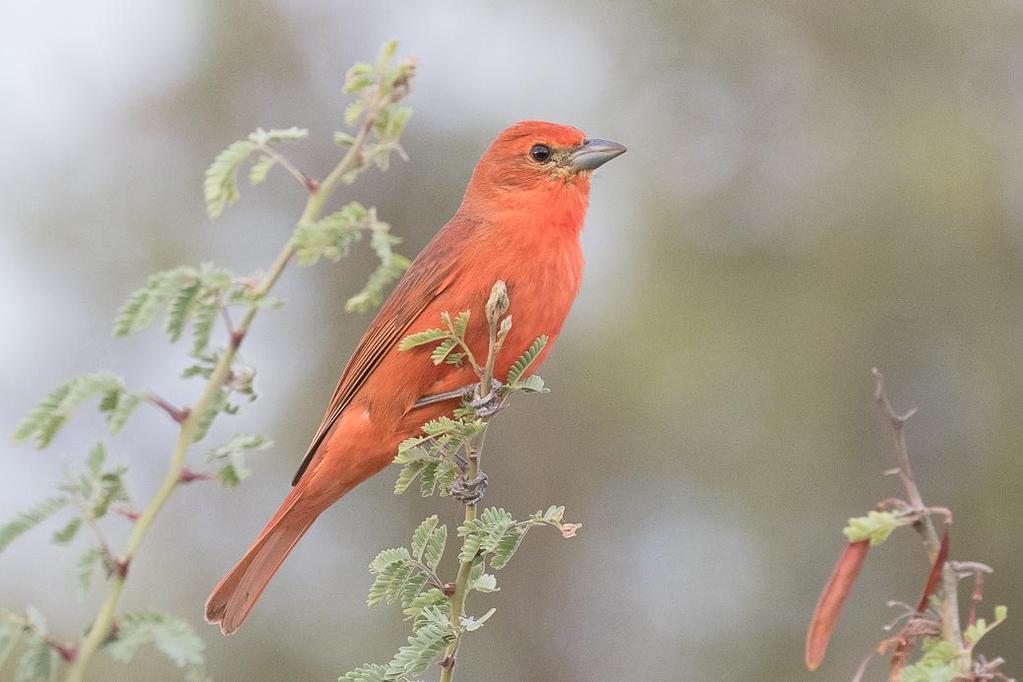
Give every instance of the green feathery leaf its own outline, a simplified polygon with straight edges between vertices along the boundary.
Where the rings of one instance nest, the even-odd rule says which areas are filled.
[[[458,340],[455,338],[448,337],[437,346],[431,354],[431,360],[435,366],[443,363],[448,356],[458,344]]]
[[[297,262],[302,266],[314,265],[321,257],[336,262],[348,254],[351,246],[361,236],[360,231],[370,229],[372,225],[373,209],[368,209],[358,202],[350,202],[339,210],[324,217],[314,223],[302,223],[297,226],[292,236],[292,244],[295,248]]]
[[[459,313],[451,324],[451,331],[454,336],[461,340],[464,340],[465,333],[471,316],[470,310],[466,310]]]
[[[492,608],[483,615],[477,618],[472,616],[464,617],[461,620],[462,629],[467,632],[472,632],[480,629],[487,620],[496,612],[496,608]]]
[[[495,570],[499,570],[507,564],[518,549],[524,537],[525,531],[514,526],[501,536],[496,546],[493,551],[493,556],[490,561],[491,567]]]
[[[439,520],[437,515],[432,515],[426,519],[417,527],[412,536],[411,547],[412,554],[416,560],[423,560],[423,554],[430,539],[439,524]]]
[[[532,374],[523,380],[521,379],[514,387],[515,389],[529,393],[538,393],[547,392],[544,380],[538,374]]]
[[[101,441],[96,444],[90,451],[87,457],[86,462],[87,471],[92,478],[98,478],[102,475],[103,467],[107,459],[108,454],[105,444]]]
[[[378,51],[376,66],[377,72],[385,72],[397,51],[399,43],[396,39],[392,38],[382,44]]]
[[[446,543],[447,535],[447,529],[446,525],[441,525],[429,535],[426,545],[423,559],[427,566],[432,569],[436,568],[442,558]]]
[[[438,472],[440,466],[439,462],[434,461],[429,463],[424,467],[420,477],[421,489],[421,496],[426,497],[435,494],[437,486]]]
[[[179,289],[171,302],[165,324],[165,330],[172,342],[176,342],[184,331],[188,321],[192,315],[202,289],[202,282],[198,278],[188,283]]]
[[[484,573],[482,575],[470,584],[469,589],[484,593],[491,593],[499,590],[495,575]]]
[[[376,219],[375,208],[370,208],[371,231],[371,245],[380,260],[379,266],[374,270],[362,291],[347,300],[346,311],[364,312],[380,304],[383,299],[386,288],[400,277],[411,263],[408,259],[393,252],[392,246],[400,242],[400,239],[390,234],[388,224]]]
[[[904,668],[900,678],[901,682],[951,682],[958,677],[956,663],[960,654],[959,648],[936,637],[925,637],[921,643],[922,657],[913,664]]]
[[[440,589],[433,587],[427,590],[422,591],[406,603],[403,599],[403,613],[407,616],[413,619],[413,630],[417,630],[423,621],[422,616],[423,612],[430,607],[446,607],[448,603],[449,599]],[[421,574],[425,579],[425,574]]]
[[[416,675],[424,672],[454,638],[455,634],[447,615],[441,608],[431,607],[423,611],[423,623],[413,635],[408,638],[408,644],[400,648],[397,654],[387,665],[388,676]]]
[[[450,486],[461,473],[459,469],[448,461],[439,464],[439,472],[436,477],[436,481],[437,487],[441,496],[446,496],[449,494]]]
[[[407,562],[389,564],[378,572],[368,594],[367,605],[371,607],[382,602],[389,604],[393,603],[398,599],[401,589],[405,582],[412,574],[416,570],[414,565]]]
[[[292,142],[304,139],[308,136],[308,130],[293,126],[286,129],[270,129],[269,131],[259,128],[249,135],[248,139],[254,143],[261,145],[274,144],[284,142]]]
[[[132,661],[139,647],[151,643],[179,667],[203,665],[205,644],[185,621],[168,615],[154,612],[134,612],[122,614],[119,618],[116,638],[106,647],[112,657],[119,661],[127,663]]]
[[[239,483],[250,475],[252,471],[247,467],[246,453],[268,449],[273,445],[272,441],[261,435],[253,434],[237,434],[226,443],[210,451],[208,462],[218,467],[217,474],[218,481],[225,487],[230,488],[236,487]]]
[[[394,678],[387,676],[387,670],[385,666],[374,664],[365,664],[339,677],[338,682],[388,682]]]
[[[50,682],[55,679],[58,666],[56,660],[56,653],[42,637],[34,633],[30,633],[27,638],[27,645],[18,661],[15,673],[15,682]]]
[[[195,281],[199,273],[194,267],[181,266],[154,274],[148,278],[145,286],[133,292],[119,310],[116,317],[113,332],[115,336],[122,337],[139,331],[151,325],[157,316],[177,294],[180,289]]]
[[[68,504],[68,498],[61,496],[56,496],[44,500],[27,510],[20,513],[13,519],[0,527],[0,553],[14,540],[45,521],[62,509]]]
[[[77,534],[83,523],[82,519],[78,517],[74,517],[67,523],[52,535],[52,542],[56,544],[67,544],[71,542]]]
[[[238,173],[241,166],[255,150],[277,143],[298,140],[307,137],[308,131],[295,127],[285,129],[272,129],[268,131],[260,128],[249,135],[247,139],[236,141],[220,152],[206,171],[204,182],[204,193],[208,214],[213,219],[219,218],[227,207],[236,203],[239,197],[238,186]],[[271,168],[250,171],[250,181],[255,176],[254,185],[263,180]],[[264,165],[261,158],[255,165]]]
[[[267,178],[268,174],[272,168],[276,165],[277,161],[274,157],[264,154],[250,167],[249,174],[249,178],[250,184],[255,185],[262,184]]]
[[[107,579],[111,576],[115,568],[104,550],[98,546],[93,546],[84,552],[77,561],[77,583],[79,599],[83,599],[90,589],[97,568],[103,567]]]
[[[100,406],[101,412],[105,413],[109,431],[111,435],[115,435],[122,430],[136,409],[144,401],[141,395],[121,390],[107,392],[105,398],[110,401]]]
[[[25,631],[24,625],[9,612],[3,611],[0,614],[0,669],[2,667],[17,645]]]
[[[399,342],[399,351],[406,351],[410,349],[446,338],[449,332],[438,328],[432,328],[406,336]]]
[[[222,387],[214,396],[204,414],[199,416],[193,442],[197,442],[201,440],[206,436],[216,417],[228,407],[228,390]]]
[[[194,314],[194,319],[192,329],[192,337],[193,341],[191,351],[192,356],[197,356],[201,354],[208,348],[214,326],[217,316],[220,312],[221,308],[219,304],[213,305],[203,305],[198,307]]]
[[[403,610],[407,608],[416,600],[430,578],[426,573],[420,571],[413,573],[401,588],[399,592],[399,600]]]
[[[359,62],[352,65],[346,73],[345,80],[342,91],[346,93],[358,93],[374,83],[374,69],[372,65],[363,62]],[[345,121],[349,123],[354,121]]]
[[[394,489],[395,494],[403,494],[422,472],[429,462],[423,460],[409,462],[404,464],[395,482]]]
[[[512,386],[516,386],[520,379],[537,358],[548,342],[548,337],[544,335],[537,338],[530,346],[513,364],[508,373],[507,383]]]
[[[333,133],[333,140],[335,145],[344,148],[348,148],[354,145],[355,139],[353,136],[347,133],[337,131]]]
[[[372,573],[377,573],[394,564],[410,562],[411,557],[408,549],[402,547],[382,550],[374,559],[370,564],[370,569]]]
[[[473,560],[479,552],[482,538],[479,533],[471,533],[464,536],[463,543],[458,558],[460,563],[468,562]]]
[[[18,443],[34,437],[37,447],[41,449],[47,446],[76,409],[88,400],[97,397],[103,397],[103,405],[111,405],[111,392],[122,392],[126,390],[121,378],[108,372],[97,372],[76,377],[57,387],[36,406],[29,413],[18,425],[12,438]]]
[[[905,521],[892,512],[882,512],[871,510],[866,516],[850,518],[846,527],[843,532],[851,543],[868,540],[872,546],[883,543],[898,526],[904,525]]]
[[[989,624],[985,618],[977,618],[975,622],[964,630],[963,634],[969,648],[971,649],[977,645],[990,631],[1006,620],[1007,616],[1007,607],[1003,605],[995,606],[994,613],[994,620]]]
[[[241,140],[233,143],[220,153],[216,157],[205,173],[204,187],[204,193],[208,215],[213,219],[219,218],[227,207],[236,203],[240,196],[237,187],[237,178],[239,169],[253,151],[257,149],[258,145],[250,140]]]

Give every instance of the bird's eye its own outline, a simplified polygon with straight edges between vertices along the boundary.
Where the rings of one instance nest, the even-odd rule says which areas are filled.
[[[541,144],[537,144],[532,146],[530,153],[532,159],[538,162],[545,162],[551,157],[551,149],[547,145]]]

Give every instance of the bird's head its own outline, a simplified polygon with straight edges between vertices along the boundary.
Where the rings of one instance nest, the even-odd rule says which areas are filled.
[[[625,146],[605,140],[588,138],[578,128],[541,121],[521,121],[503,131],[490,146],[479,161],[466,192],[465,204],[474,205],[502,206],[507,209],[536,207],[537,202],[564,201],[581,204],[584,212],[590,186],[589,177],[592,171],[626,151]]]

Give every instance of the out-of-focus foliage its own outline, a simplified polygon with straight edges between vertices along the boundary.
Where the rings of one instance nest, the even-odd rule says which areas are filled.
[[[905,525],[909,522],[890,511],[869,511],[866,516],[850,518],[843,532],[850,542],[857,542],[868,540],[872,546],[881,544],[889,537],[893,530],[901,525]]]
[[[187,621],[158,611],[122,611],[121,599],[125,583],[148,533],[175,490],[185,483],[216,478],[224,487],[233,488],[250,474],[244,453],[267,448],[270,442],[260,435],[238,435],[210,452],[207,464],[216,466],[216,474],[197,473],[188,466],[191,445],[205,437],[219,414],[237,414],[238,406],[228,402],[233,393],[255,401],[254,371],[236,356],[259,310],[280,307],[278,300],[268,295],[291,259],[310,266],[323,254],[337,262],[361,227],[372,231],[371,246],[382,263],[361,292],[349,300],[348,308],[363,311],[382,300],[385,287],[400,276],[410,261],[393,253],[391,246],[401,241],[389,234],[389,226],[376,218],[376,211],[353,202],[322,226],[318,218],[341,180],[350,184],[381,153],[368,140],[389,144],[400,151],[397,139],[412,110],[397,103],[407,95],[415,64],[410,59],[392,67],[397,41],[386,42],[374,68],[358,63],[372,78],[353,85],[351,72],[344,91],[357,94],[355,114],[345,118],[357,131],[345,153],[322,181],[310,179],[272,147],[279,142],[302,140],[309,133],[301,128],[258,130],[219,153],[207,169],[203,186],[209,217],[216,219],[239,198],[237,183],[238,170],[255,150],[264,153],[250,168],[250,182],[262,184],[273,165],[282,164],[309,193],[294,233],[274,260],[268,273],[242,278],[209,263],[197,268],[181,266],[149,276],[146,285],[132,294],[115,315],[114,335],[121,338],[146,329],[165,311],[164,331],[174,343],[191,323],[194,340],[190,354],[195,363],[184,370],[182,378],[201,377],[206,383],[192,406],[178,407],[153,393],[129,393],[120,377],[105,371],[80,375],[60,385],[28,412],[13,433],[15,443],[34,438],[39,449],[48,447],[74,412],[90,399],[99,397],[99,411],[105,415],[112,436],[123,429],[138,405],[148,401],[178,425],[163,484],[138,512],[132,510],[124,482],[128,465],[106,469],[107,450],[101,442],[88,455],[85,474],[67,473],[58,488],[64,495],[44,499],[0,527],[0,550],[65,507],[75,507],[77,514],[51,536],[53,544],[68,545],[85,525],[96,541],[77,560],[79,593],[88,593],[98,566],[105,567],[105,598],[79,639],[52,638],[38,608],[26,605],[24,617],[5,611],[0,616],[4,630],[3,660],[9,656],[24,632],[28,640],[17,661],[17,681],[53,679],[61,673],[53,663],[57,655],[69,665],[63,673],[69,682],[83,680],[95,654],[102,649],[121,663],[132,663],[141,644],[152,644],[174,662],[191,682],[206,680],[204,644]],[[119,514],[133,525],[123,551],[109,544],[101,521],[114,503],[128,504]],[[223,320],[225,346],[210,348],[215,321]],[[421,672],[428,659],[406,662],[409,671]],[[238,326],[231,319],[231,305],[242,308]],[[376,166],[386,171],[387,165],[376,159]]]

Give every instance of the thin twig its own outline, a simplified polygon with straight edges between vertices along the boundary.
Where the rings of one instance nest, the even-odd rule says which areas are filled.
[[[428,582],[437,588],[443,590],[446,584],[440,578],[434,569],[432,569],[422,562],[414,560],[412,560],[411,564],[415,565],[417,569],[427,575]]]
[[[941,547],[941,541],[929,513],[940,508],[929,509],[925,506],[913,476],[905,436],[905,426],[909,418],[916,412],[915,408],[901,415],[894,410],[885,389],[884,376],[876,367],[871,370],[875,379],[875,399],[890,424],[892,446],[899,464],[898,474],[903,484],[911,510],[918,515],[913,525],[920,535],[932,565],[938,557]],[[942,638],[961,651],[963,644],[963,638],[961,633],[957,594],[958,578],[949,561],[942,568],[941,606],[940,611]]]
[[[22,628],[23,631],[32,633],[40,639],[63,659],[64,661],[69,662],[73,661],[77,655],[77,649],[75,645],[62,642],[56,639],[51,635],[41,632],[32,621],[27,618],[17,616],[13,614],[9,614],[6,619],[13,622]]]
[[[115,513],[132,522],[134,522],[138,520],[140,514],[135,510],[128,507],[118,507],[113,509],[114,513]]]
[[[181,469],[179,476],[179,484],[186,484],[198,481],[207,481],[214,480],[215,476],[206,472],[197,472],[186,466]]]
[[[271,157],[283,167],[310,193],[315,193],[320,188],[318,183],[299,170],[281,153],[269,145],[259,143],[258,147],[261,152]]]
[[[112,552],[111,546],[101,528],[98,524],[91,510],[84,499],[77,493],[70,497],[72,502],[78,509],[81,517],[92,532],[104,555],[112,564],[116,565],[121,563],[120,559]]]
[[[145,397],[149,403],[159,408],[168,414],[172,420],[179,424],[183,423],[189,415],[189,408],[177,408],[161,397],[153,393],[147,393]]]
[[[901,415],[896,413],[884,389],[883,376],[875,367],[872,371],[875,378],[875,398],[889,422],[892,432],[893,448],[899,463],[898,474],[906,490],[909,503],[914,510],[922,510],[924,506],[919,491],[914,481],[904,435],[904,429],[907,422],[917,412],[916,407]],[[930,535],[927,539],[928,550],[932,557],[936,556],[939,548],[939,542],[932,526]]]
[[[228,337],[233,338],[235,333],[235,329],[231,318],[229,310],[227,305],[221,305],[220,308],[221,316],[225,326]]]

